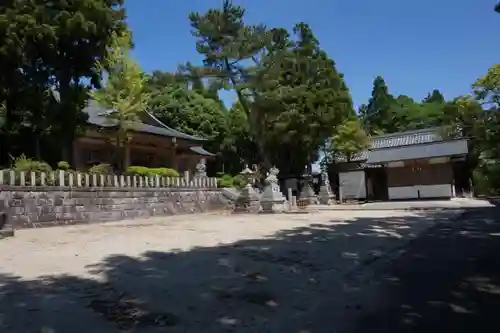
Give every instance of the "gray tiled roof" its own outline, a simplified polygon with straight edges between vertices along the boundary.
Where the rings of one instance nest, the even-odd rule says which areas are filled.
[[[204,149],[203,147],[199,146],[194,146],[189,149],[197,154],[205,156],[214,156],[216,155]]]
[[[434,128],[432,129],[418,130],[403,132],[382,135],[373,137],[372,140],[371,149],[380,149],[398,147],[410,145],[429,143],[443,141],[442,137],[439,133],[439,129]]]
[[[374,150],[401,147],[413,145],[434,143],[443,141],[443,137],[439,134],[440,130],[439,128],[430,128],[428,129],[407,131],[376,136],[372,137],[369,145],[369,149],[360,152],[351,159],[352,162],[366,161],[370,152]],[[337,161],[344,161],[346,160],[340,157]]]
[[[462,156],[468,153],[467,139],[461,139],[459,140],[452,140],[437,142],[433,142],[430,144],[418,144],[371,150],[365,163],[374,164],[386,163],[396,161],[414,160],[416,159],[440,157],[451,156]]]
[[[171,128],[164,124],[150,113],[146,111],[141,114],[140,118],[141,122],[130,122],[130,126],[134,131],[182,139],[194,141],[205,141],[205,139],[190,135]],[[88,116],[87,122],[90,124],[101,127],[112,127],[117,126],[117,120],[111,118],[106,116],[106,113],[114,112],[111,110],[107,110],[99,105],[94,101],[91,100],[83,110]]]

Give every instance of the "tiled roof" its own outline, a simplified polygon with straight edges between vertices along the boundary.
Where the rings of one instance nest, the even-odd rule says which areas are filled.
[[[412,145],[425,144],[443,141],[442,137],[439,133],[439,128],[429,128],[431,129],[416,130],[386,134],[372,137],[369,149],[358,153],[350,160],[353,162],[357,162],[367,160],[369,153],[373,150],[400,147]],[[338,158],[337,161],[345,161],[345,158]]]
[[[205,141],[205,139],[193,136],[173,129],[164,124],[147,111],[140,115],[141,121],[139,122],[130,122],[130,126],[134,131],[182,139],[194,141]],[[117,126],[117,120],[107,117],[106,115],[113,112],[112,110],[107,110],[99,105],[94,101],[91,100],[83,110],[88,116],[87,122],[90,124],[101,127],[113,127]]]
[[[194,147],[190,147],[190,150],[195,153],[199,155],[205,156],[209,156],[212,157],[216,155],[204,149],[203,147],[199,146],[192,146]]]
[[[443,141],[442,137],[439,133],[439,129],[435,128],[433,129],[417,130],[411,131],[388,134],[372,137],[372,143],[370,149],[379,149],[399,147],[403,146],[436,142]]]

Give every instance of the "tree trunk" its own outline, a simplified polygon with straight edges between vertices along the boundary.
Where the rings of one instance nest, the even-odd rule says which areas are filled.
[[[246,99],[243,96],[240,90],[237,86],[237,84],[233,76],[230,75],[229,79],[230,79],[232,85],[236,92],[238,100],[240,104],[247,116],[249,122],[250,128],[250,133],[257,147],[259,156],[262,160],[261,165],[267,172],[272,166],[271,162],[265,151],[264,146],[257,129],[258,124],[255,123],[254,119],[254,115],[251,111]],[[231,69],[227,58],[224,60],[226,69],[230,74]]]
[[[75,111],[73,108],[72,97],[70,93],[71,76],[65,73],[61,73],[59,80],[59,92],[60,98],[59,107],[59,111],[62,124],[60,136],[62,140],[61,155],[62,160],[72,164],[73,143],[75,138],[76,119]]]

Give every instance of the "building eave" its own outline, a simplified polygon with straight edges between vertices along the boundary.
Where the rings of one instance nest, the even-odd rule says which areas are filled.
[[[141,133],[151,134],[166,137],[176,138],[191,141],[201,142],[206,140],[206,139],[187,134],[172,128],[164,124],[149,112],[145,110],[142,115],[143,118],[141,122],[131,122],[129,123],[131,130]],[[87,123],[98,127],[107,128],[113,128],[118,126],[117,120],[107,117],[105,112],[111,112],[97,104],[97,102],[90,100],[87,105],[82,111],[88,115]]]

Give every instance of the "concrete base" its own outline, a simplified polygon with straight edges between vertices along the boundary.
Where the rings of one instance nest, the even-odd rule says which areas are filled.
[[[278,214],[283,213],[287,211],[287,207],[284,203],[266,202],[261,202],[261,206],[262,208],[260,212],[258,213],[271,214]]]
[[[302,189],[299,196],[299,200],[303,201],[307,201],[308,204],[318,204],[318,199],[314,192],[314,191],[311,186],[307,183],[306,184]]]
[[[262,208],[261,213],[282,213],[286,211],[288,205],[285,198],[280,191],[273,191],[272,186],[267,186],[261,197],[260,203]]]
[[[242,190],[235,202],[235,208],[233,213],[259,213],[261,209],[260,201],[259,196],[255,192],[251,186],[245,186]]]
[[[319,198],[319,203],[323,205],[329,205],[333,203],[334,199],[335,199],[328,186],[323,185],[320,187]]]
[[[8,222],[8,217],[7,213],[1,211],[0,216],[0,239],[1,239],[14,236],[14,230],[10,224]]]
[[[8,237],[12,237],[16,234],[15,233],[13,229],[3,229],[5,230],[0,230],[0,239],[6,238]]]

